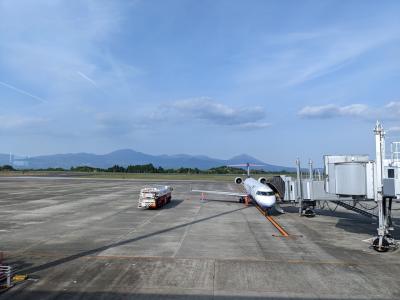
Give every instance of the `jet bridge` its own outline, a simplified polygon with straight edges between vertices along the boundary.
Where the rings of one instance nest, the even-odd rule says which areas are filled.
[[[378,219],[378,234],[373,240],[372,244],[375,250],[383,252],[398,245],[389,232],[393,229],[391,215],[393,199],[400,199],[400,142],[392,143],[392,154],[391,159],[385,159],[385,133],[381,124],[377,122],[375,129],[376,155],[375,161],[370,160],[367,155],[327,155],[323,156],[324,164],[324,171],[323,178],[315,179],[311,160],[309,164],[309,171],[308,178],[303,178],[299,160],[296,161],[297,169],[297,178],[281,176],[284,188],[283,193],[285,201],[290,201],[299,205],[299,215],[314,216],[314,210],[317,201],[329,201],[362,214],[369,217]],[[378,209],[378,216],[356,207],[356,204],[363,201],[375,201]],[[353,205],[348,204],[353,201]]]
[[[325,191],[331,194],[335,194],[339,196],[347,196],[371,199],[374,199],[374,189],[373,191],[374,183],[374,164],[369,159],[368,155],[324,155]]]

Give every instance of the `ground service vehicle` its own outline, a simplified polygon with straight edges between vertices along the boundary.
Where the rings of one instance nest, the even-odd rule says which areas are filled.
[[[156,209],[161,207],[165,205],[171,201],[171,194],[173,189],[169,186],[153,186],[149,187],[141,188],[139,197],[138,206],[140,208],[151,208]]]

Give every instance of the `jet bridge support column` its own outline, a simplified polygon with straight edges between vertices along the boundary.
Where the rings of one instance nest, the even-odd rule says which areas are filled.
[[[301,171],[300,164],[300,160],[298,159],[296,160],[297,174],[297,199],[299,202],[299,214],[301,217],[302,213],[302,205],[303,195],[301,178],[300,169]]]
[[[305,216],[309,217],[313,217],[316,215],[315,214],[314,210],[316,205],[316,201],[314,199],[314,185],[313,166],[313,162],[310,158],[309,161],[309,181],[307,187],[309,196],[309,200],[308,198],[303,205],[302,211],[303,211]],[[304,203],[304,198],[303,201]]]
[[[309,162],[309,166],[310,172],[308,182],[306,178],[305,183],[306,185],[303,187],[303,181],[302,183],[301,173],[300,160],[298,159],[296,160],[297,170],[297,190],[296,192],[297,196],[296,198],[299,204],[299,216],[314,217],[315,215],[314,211],[315,205],[315,200],[313,200],[313,180],[312,163],[311,159]],[[306,198],[304,198],[304,191],[304,187],[306,189]]]
[[[314,181],[313,174],[313,163],[311,159],[309,161],[309,180],[310,184],[309,188],[310,190],[310,201],[314,200],[313,191],[313,179]]]
[[[378,206],[378,220],[379,224],[377,229],[378,233],[377,237],[375,237],[373,241],[373,245],[374,249],[380,252],[383,252],[388,250],[390,246],[396,245],[396,243],[389,233],[389,229],[391,225],[391,208],[392,196],[385,195],[384,186],[383,176],[384,166],[383,168],[385,149],[385,133],[381,124],[377,121],[374,131],[375,135],[376,149],[376,169],[374,181],[375,195],[375,200]]]

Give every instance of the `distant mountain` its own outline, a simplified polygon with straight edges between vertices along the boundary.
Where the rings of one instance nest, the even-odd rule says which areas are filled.
[[[54,168],[58,167],[68,169],[73,166],[83,166],[83,165],[101,168],[107,168],[116,165],[124,166],[146,164],[151,163],[155,166],[160,166],[164,168],[173,168],[186,167],[203,169],[207,169],[224,165],[247,163],[263,164],[262,169],[270,171],[294,171],[295,168],[273,165],[265,163],[253,157],[246,154],[239,155],[227,160],[217,159],[202,155],[188,155],[184,154],[170,155],[151,155],[129,149],[121,149],[107,154],[101,155],[86,153],[74,153],[47,155],[31,157],[24,159],[22,164],[21,160],[13,164],[17,167],[22,165],[26,168],[38,169],[43,168]],[[10,155],[0,154],[0,165],[9,164]]]
[[[228,163],[231,164],[241,164],[249,162],[249,163],[258,164],[263,164],[267,165],[267,164],[249,155],[245,154],[240,154],[242,155],[235,156],[228,160]]]

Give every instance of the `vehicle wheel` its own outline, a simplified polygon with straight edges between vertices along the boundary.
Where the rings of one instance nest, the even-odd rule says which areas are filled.
[[[389,249],[389,243],[386,238],[387,237],[383,237],[382,242],[382,244],[380,248],[379,245],[379,237],[377,237],[373,242],[373,247],[375,251],[380,252],[387,252]]]

